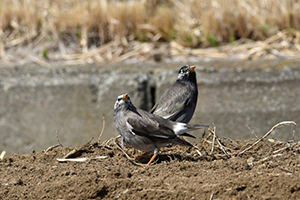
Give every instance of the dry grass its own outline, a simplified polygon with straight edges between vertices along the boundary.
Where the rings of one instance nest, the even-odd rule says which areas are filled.
[[[9,61],[10,57],[5,54],[10,48],[18,46],[27,46],[32,49],[36,47],[41,57],[48,59],[51,52],[58,51],[61,55],[78,54],[85,54],[94,49],[101,48],[109,43],[111,52],[101,55],[97,50],[90,55],[84,57],[84,59],[93,57],[93,60],[104,61],[115,56],[125,55],[135,42],[148,42],[152,43],[157,41],[172,42],[183,47],[193,48],[218,46],[247,39],[256,41],[265,40],[276,35],[281,31],[288,30],[297,43],[291,45],[299,47],[298,34],[300,27],[300,2],[292,0],[264,0],[260,1],[244,0],[167,0],[133,0],[129,1],[91,0],[67,0],[63,1],[55,0],[40,1],[36,0],[0,0],[0,58],[5,61]],[[146,54],[152,48],[140,46],[137,50]],[[131,55],[126,55],[122,60]],[[55,56],[50,58],[56,60]]]

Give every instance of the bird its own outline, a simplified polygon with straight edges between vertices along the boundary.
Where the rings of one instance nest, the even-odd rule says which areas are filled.
[[[150,111],[150,113],[160,116],[166,119],[169,119],[173,121],[185,123],[189,123],[194,113],[197,104],[198,94],[197,82],[196,78],[195,65],[186,65],[181,67],[178,73],[178,77],[175,83],[166,91],[163,94]]]
[[[178,136],[182,135],[191,137],[191,135],[185,132],[202,128],[206,128],[209,126],[203,125],[192,125],[184,123],[172,121],[156,115],[150,113],[144,110],[135,107],[131,101],[129,96],[127,93],[118,96],[116,101],[114,105],[114,122],[117,129],[121,137],[121,143],[122,149],[124,144],[129,145],[136,149],[147,152],[153,152],[153,155],[147,164],[148,167],[160,152],[160,148],[166,146],[171,143],[174,144],[184,145],[193,147],[193,145],[186,141],[179,138]]]

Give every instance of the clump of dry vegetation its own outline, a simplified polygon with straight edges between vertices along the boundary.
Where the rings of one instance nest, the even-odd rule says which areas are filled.
[[[129,1],[91,0],[67,0],[63,1],[55,0],[40,1],[36,0],[0,0],[0,59],[6,62],[15,60],[9,53],[10,48],[16,54],[15,47],[25,47],[33,50],[34,54],[28,57],[41,63],[48,59],[55,60],[63,59],[68,60],[90,62],[99,61],[122,61],[138,55],[146,60],[157,47],[157,41],[166,43],[167,47],[159,48],[159,52],[168,52],[172,55],[206,55],[203,51],[195,48],[203,48],[219,46],[223,46],[229,43],[237,44],[244,43],[248,44],[252,41],[261,41],[271,38],[266,44],[254,43],[259,46],[258,52],[269,52],[273,49],[290,49],[300,51],[299,45],[300,15],[299,2],[292,0],[265,0],[261,1],[241,0],[231,0],[227,1],[217,0],[204,0],[200,1],[190,0],[133,0]],[[214,57],[223,57],[236,51],[222,48],[224,50],[210,50],[206,53]],[[251,45],[244,48],[248,51],[245,55],[248,57],[256,52]],[[272,51],[274,55],[285,56],[277,52]],[[268,46],[275,43],[280,46]],[[57,55],[52,52],[59,52]],[[240,48],[235,52],[240,52]]]

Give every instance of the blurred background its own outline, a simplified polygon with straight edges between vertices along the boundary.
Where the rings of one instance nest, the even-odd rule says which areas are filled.
[[[150,109],[165,90],[175,82],[179,68],[187,63],[196,65],[199,93],[197,110],[191,122],[216,126],[217,136],[235,139],[248,139],[263,135],[274,125],[280,121],[292,120],[300,124],[300,62],[300,15],[299,2],[294,0],[265,0],[261,1],[243,0],[134,0],[123,1],[95,0],[48,0],[44,1],[32,0],[0,0],[0,151],[4,150],[8,153],[29,153],[33,150],[40,151],[58,143],[55,132],[64,146],[82,144],[93,138],[97,140],[103,125],[103,115],[105,115],[105,126],[102,141],[118,135],[113,123],[113,105],[118,95],[128,92],[136,106],[146,110]],[[290,140],[299,138],[299,131],[294,127],[285,127],[275,130],[270,137],[280,140]],[[194,142],[200,141],[204,131],[195,131],[197,138]]]

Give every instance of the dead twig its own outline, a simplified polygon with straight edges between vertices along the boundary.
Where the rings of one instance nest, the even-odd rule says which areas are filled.
[[[298,142],[296,143],[288,144],[288,145],[280,149],[278,149],[272,152],[274,154],[276,154],[287,149],[292,148],[298,144],[300,143]]]
[[[224,154],[228,155],[228,154],[224,147],[220,141],[218,137],[217,139],[216,139],[219,147],[223,152]]]
[[[209,135],[205,138],[203,139],[203,143],[208,142],[206,143],[211,143],[209,140],[212,135],[210,132]]]
[[[7,151],[2,151],[0,155],[0,160],[3,160],[5,156],[6,152]]]
[[[84,150],[85,147],[91,143],[91,142],[94,138],[92,137],[90,140],[81,147],[80,148],[76,148],[71,151],[63,157],[64,159],[71,158],[75,158],[77,154]]]
[[[276,143],[272,145],[267,147],[268,148],[265,148],[257,152],[258,153],[260,153],[266,151],[275,147],[276,146],[280,145],[282,143]]]
[[[197,152],[199,156],[202,156],[202,152],[201,154],[200,149],[199,151],[197,146],[196,152]]]
[[[100,133],[98,138],[98,142],[100,142],[100,140],[103,134],[105,126],[105,114],[103,114],[103,122],[102,129]]]
[[[58,136],[58,131],[55,132],[55,137],[58,143],[58,144],[48,147],[45,151],[44,149],[44,153],[45,153],[54,149],[55,148],[59,147],[63,147],[63,146],[60,142]]]
[[[55,148],[59,147],[60,145],[61,144],[57,144],[49,147],[45,150],[44,149],[44,153],[45,153],[54,149]]]
[[[126,157],[129,161],[138,166],[140,166],[144,167],[144,165],[140,163],[137,163],[134,158],[132,158],[126,153],[118,142],[118,139],[122,137],[120,135],[114,138],[114,143],[118,148]]]
[[[279,169],[285,172],[290,173],[294,173],[291,171],[280,167]]]
[[[214,149],[215,141],[216,137],[215,132],[216,127],[214,127],[213,130],[209,129],[208,129],[211,133],[213,137],[212,143],[211,154],[213,153]]]
[[[80,158],[57,158],[57,161],[60,162],[69,162],[67,161],[74,162],[83,162],[93,160],[104,159],[108,157],[109,156],[96,156],[98,157],[86,158],[88,157]]]
[[[35,56],[28,54],[27,56],[29,59],[37,64],[47,68],[52,68],[52,66],[47,62]]]
[[[213,135],[212,148],[211,153],[213,152],[213,148],[215,144],[215,140],[217,142],[218,146],[225,155],[229,155],[228,154],[224,147],[220,141],[217,135],[216,134],[216,128],[215,126],[213,130],[209,129],[207,130],[209,130],[211,135]]]
[[[76,149],[74,149],[71,151],[62,158],[66,159],[72,157],[74,156],[72,155],[74,155],[80,150]]]
[[[279,153],[271,156],[266,157],[255,162],[254,163],[255,165],[258,164],[265,162],[273,158],[279,157],[283,155],[284,154]]]
[[[86,144],[83,145],[85,146],[91,143],[94,138],[93,136]]]
[[[284,125],[291,125],[291,124],[296,126],[297,124],[293,121],[284,121],[282,122],[281,122],[275,125],[263,136],[257,140],[250,146],[237,154],[237,155],[241,155],[246,152],[253,148],[256,145],[264,139],[271,133],[279,126]]]
[[[154,189],[148,188],[150,189],[143,189],[143,191],[149,191],[162,192],[169,192],[173,193],[174,192],[178,192],[175,190],[170,190],[162,189],[152,188]],[[185,192],[187,191],[182,191]]]
[[[59,146],[63,147],[63,146],[60,142],[58,136],[58,131],[56,131],[55,134],[56,139],[59,145]]]
[[[255,136],[258,140],[259,137],[254,130],[251,129],[247,123],[246,126],[249,130],[250,130],[253,135],[255,135]]]
[[[295,142],[295,130],[293,130],[292,141]]]
[[[125,155],[127,159],[131,160],[131,161],[135,159],[131,157],[123,150],[123,149],[119,143],[116,141],[121,137],[116,137],[114,140],[115,146],[116,144],[119,149],[120,150],[121,150],[124,155]]]

